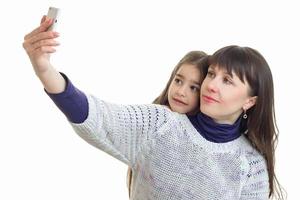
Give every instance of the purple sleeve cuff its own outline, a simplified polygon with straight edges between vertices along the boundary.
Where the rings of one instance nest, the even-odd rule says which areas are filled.
[[[48,95],[62,112],[63,112],[70,122],[75,123],[80,123],[84,122],[88,115],[88,103],[86,95],[74,86],[65,74],[61,73],[60,73],[64,78],[66,81],[66,89],[62,92],[57,94],[53,94],[49,93],[44,89],[45,91]]]

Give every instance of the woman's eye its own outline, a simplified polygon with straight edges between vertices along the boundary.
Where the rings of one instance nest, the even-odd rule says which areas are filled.
[[[224,80],[223,80],[225,84],[232,84],[232,81],[228,78],[224,78]]]
[[[207,74],[208,77],[214,77],[214,72],[210,71],[208,71]]]

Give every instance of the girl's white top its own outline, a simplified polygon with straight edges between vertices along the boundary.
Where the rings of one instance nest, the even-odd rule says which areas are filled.
[[[128,165],[133,169],[133,179],[132,200],[173,200],[177,199],[198,200],[232,200],[239,199],[256,200],[268,199],[269,190],[268,175],[265,159],[248,141],[244,135],[233,141],[225,143],[213,143],[203,138],[192,125],[186,115],[171,112],[168,108],[158,105],[119,105],[107,103],[87,94],[89,109],[88,118],[82,123],[78,124],[70,123],[77,134],[89,143],[102,150]]]

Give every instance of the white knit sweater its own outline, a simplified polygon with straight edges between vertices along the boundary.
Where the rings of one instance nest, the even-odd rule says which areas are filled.
[[[215,143],[205,140],[192,125],[186,115],[171,112],[168,108],[157,105],[118,105],[106,103],[92,96],[87,95],[89,107],[88,118],[81,124],[70,123],[78,135],[91,144],[125,163],[133,169],[133,180],[132,200],[175,200],[179,199],[194,200],[223,200],[247,199],[256,200],[268,199],[269,187],[267,169],[265,159],[255,150],[244,136],[228,143]]]

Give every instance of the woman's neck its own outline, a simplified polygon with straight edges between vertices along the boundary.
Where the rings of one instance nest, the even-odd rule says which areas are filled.
[[[191,122],[200,134],[206,139],[212,142],[218,143],[222,143],[231,141],[237,138],[241,135],[240,128],[240,126],[241,118],[238,118],[233,124],[223,123],[225,121],[222,121],[222,123],[215,122],[212,118],[200,112],[196,115],[192,116],[188,116]]]

